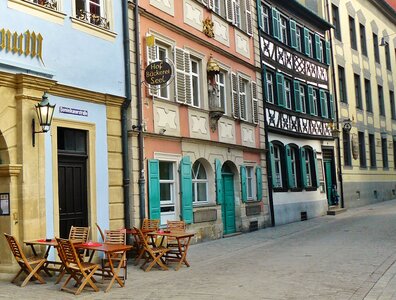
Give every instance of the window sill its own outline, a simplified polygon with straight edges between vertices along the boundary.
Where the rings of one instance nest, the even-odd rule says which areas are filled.
[[[278,193],[284,192],[288,192],[288,189],[284,188],[273,188],[273,192],[280,192]]]
[[[8,0],[8,7],[14,9],[21,11],[27,14],[35,16],[40,18],[54,23],[63,25],[66,14],[37,4],[26,1],[20,0]]]
[[[218,204],[209,203],[199,204],[193,203],[193,208],[203,208],[216,207],[217,205]]]
[[[376,166],[372,166],[371,165],[370,170],[377,170],[377,167]]]
[[[304,190],[302,188],[298,187],[297,188],[293,188],[289,191],[294,192],[301,192]]]
[[[72,27],[75,29],[86,33],[103,39],[109,41],[114,41],[117,35],[116,33],[109,30],[104,29],[94,25],[77,19],[73,17],[70,17],[72,23]]]
[[[315,187],[306,187],[305,190],[308,191],[315,191],[319,188]]]

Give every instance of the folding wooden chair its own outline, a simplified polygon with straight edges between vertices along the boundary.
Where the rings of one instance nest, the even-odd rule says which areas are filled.
[[[155,231],[159,229],[160,221],[161,220],[155,219],[148,219],[146,217],[143,221],[142,225],[141,230],[145,232]],[[135,260],[135,264],[136,266],[145,253],[144,247],[137,234],[137,232],[134,233],[134,238],[136,243],[136,247],[137,255]],[[149,244],[151,243],[146,235],[144,235],[146,239]]]
[[[185,246],[184,241],[185,240],[180,239],[180,245],[182,249],[179,249],[179,244],[176,238],[172,237],[167,237],[167,247],[169,251],[166,255],[166,260],[172,260],[172,258],[180,259],[181,257],[181,251],[183,251]],[[186,226],[185,221],[181,220],[182,221],[172,221],[168,220],[167,223],[167,229],[171,231],[172,232],[179,232],[184,233],[186,230]]]
[[[145,218],[143,221],[141,229],[144,230],[146,230],[155,231],[159,229],[160,221],[159,219],[149,219]]]
[[[38,273],[46,261],[46,259],[41,257],[36,256],[26,257],[23,252],[20,246],[15,237],[8,234],[4,233],[10,248],[17,262],[21,268],[14,278],[13,278],[11,282],[14,283],[19,275],[24,272],[28,275],[22,283],[20,287],[24,287],[33,277],[43,284],[46,282],[44,280]]]
[[[117,230],[105,230],[104,235],[104,243],[109,244],[118,244],[125,245],[126,243],[126,229],[119,229]],[[120,253],[116,252],[111,254],[111,258],[112,262],[118,262],[124,270],[124,276],[119,277],[123,277],[124,283],[127,278],[127,261],[126,259],[122,261],[121,260],[123,253]],[[107,258],[103,258],[102,261],[102,273],[103,275],[105,271],[106,272],[110,275],[109,269],[110,269],[109,263]]]
[[[168,270],[168,267],[163,263],[162,258],[169,250],[168,248],[161,246],[158,247],[149,245],[147,239],[143,234],[141,230],[137,228],[133,228],[137,231],[137,235],[139,239],[143,246],[144,253],[146,253],[147,257],[141,267],[145,272],[150,271],[152,267],[156,264],[162,268],[164,270]],[[151,262],[147,267],[145,270],[144,267],[150,260]]]
[[[60,256],[64,261],[65,269],[70,275],[61,288],[61,290],[65,290],[73,293],[76,295],[80,294],[82,290],[83,290],[87,283],[97,292],[99,291],[98,287],[94,284],[94,278],[92,277],[99,267],[99,265],[93,263],[81,261],[81,260],[74,247],[73,243],[69,240],[64,239],[56,238],[58,245],[58,251],[60,252]],[[66,287],[72,278],[76,279],[76,284],[80,286],[75,290]]]

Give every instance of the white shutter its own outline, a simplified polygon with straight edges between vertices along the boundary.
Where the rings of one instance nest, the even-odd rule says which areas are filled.
[[[214,0],[207,0],[208,2],[208,7],[211,9],[215,8],[214,7]]]
[[[246,122],[247,118],[246,109],[247,109],[246,104],[246,99],[247,95],[246,84],[245,87],[244,94],[243,98],[241,93],[243,82],[244,84],[242,77],[238,76],[239,90],[239,109],[240,119],[245,120]]]
[[[146,47],[147,55],[147,66],[158,59],[158,46],[154,45],[155,46]],[[149,95],[154,96],[158,96],[159,94],[159,86],[154,86],[148,85],[148,91]]]
[[[252,81],[251,83],[251,87],[252,105],[252,119],[254,124],[258,124],[258,103],[257,90],[257,86],[256,82]]]
[[[251,36],[253,33],[252,17],[251,6],[251,0],[247,0],[245,1],[246,19],[246,30],[247,34]]]
[[[202,0],[199,2],[202,2],[207,8],[208,6],[208,0]]]
[[[181,48],[175,47],[174,52],[174,60],[176,71],[176,76],[175,80],[176,88],[175,90],[176,94],[176,101],[182,103],[187,103],[187,104],[191,103],[191,87],[190,60],[190,56],[188,52]]]
[[[233,3],[235,1],[231,0],[225,0],[226,6],[226,17],[227,21],[232,22],[234,22]]]
[[[232,73],[231,76],[232,95],[232,103],[233,113],[233,117],[238,119],[240,118],[239,99],[239,91],[238,76],[234,73]]]

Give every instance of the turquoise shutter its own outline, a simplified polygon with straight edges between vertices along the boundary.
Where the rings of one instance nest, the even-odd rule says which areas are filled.
[[[262,17],[261,4],[261,0],[256,0],[257,9],[258,19],[258,25],[261,30],[264,30],[262,22]]]
[[[296,186],[295,178],[293,175],[293,171],[292,173],[293,168],[291,154],[291,147],[288,145],[285,146],[286,157],[287,175],[288,188],[295,188]]]
[[[274,147],[272,143],[269,143],[269,150],[270,160],[271,170],[272,182],[272,186],[275,187],[276,185],[275,168],[274,148]]]
[[[309,44],[309,30],[306,28],[303,29],[304,41],[304,49],[305,53],[307,56],[311,56]]]
[[[256,179],[257,199],[258,201],[262,200],[263,193],[262,192],[263,185],[262,178],[262,172],[261,167],[257,166],[256,169]]]
[[[320,37],[319,35],[315,33],[315,57],[318,61],[322,61],[322,54],[320,44]]]
[[[243,166],[240,166],[241,185],[241,199],[244,204],[247,200],[247,184],[246,167],[242,165]]]
[[[151,159],[149,160],[148,161],[148,167],[149,201],[149,213],[150,219],[160,219],[160,198],[159,165],[159,161],[155,159]]]
[[[295,109],[297,112],[301,112],[302,110],[301,96],[300,91],[300,85],[299,81],[295,80],[294,83],[294,97]]]
[[[313,154],[315,170],[316,178],[316,186],[319,187],[320,185],[319,175],[319,171],[322,171],[318,169],[317,155],[316,150],[313,150]]]
[[[324,90],[320,90],[320,97],[321,113],[322,117],[327,118],[328,118],[327,101],[327,96],[325,91]]]
[[[274,8],[272,8],[272,29],[273,37],[279,40],[280,40],[280,15],[278,11]]]
[[[181,213],[182,221],[183,219],[187,225],[193,223],[193,209],[192,198],[193,196],[192,187],[191,161],[189,156],[184,156],[180,163],[180,179],[181,201]]]
[[[302,186],[303,188],[307,187],[307,174],[305,160],[306,152],[304,148],[300,148],[300,164],[301,174]]]
[[[295,49],[299,48],[298,47],[297,42],[297,29],[296,22],[294,20],[290,20],[290,33],[291,47]]]
[[[285,98],[284,81],[284,75],[279,73],[276,74],[277,89],[277,93],[278,105],[282,107],[285,107]]]
[[[331,51],[330,42],[328,41],[325,42],[326,59],[325,61],[327,65],[330,65],[331,61]]]
[[[314,115],[314,109],[313,92],[313,88],[312,86],[308,86],[308,94],[309,110],[311,115]]]
[[[333,96],[331,95],[329,95],[329,109],[330,107],[329,111],[330,115],[329,117],[334,120],[334,103]]]
[[[217,204],[222,204],[224,196],[223,191],[222,172],[222,165],[219,159],[215,159],[215,167],[216,175],[215,173],[216,181],[216,196]]]

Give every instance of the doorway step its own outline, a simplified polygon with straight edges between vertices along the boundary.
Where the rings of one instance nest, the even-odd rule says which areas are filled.
[[[346,208],[341,208],[338,206],[329,206],[329,208],[327,212],[327,215],[337,215],[346,211]]]
[[[225,238],[237,236],[242,234],[242,232],[234,232],[236,233],[225,234],[224,233],[223,238]]]

